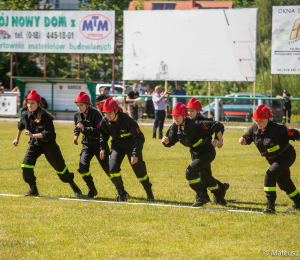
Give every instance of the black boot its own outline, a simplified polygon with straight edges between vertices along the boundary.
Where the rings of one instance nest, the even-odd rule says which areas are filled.
[[[214,194],[214,201],[210,204],[218,204],[224,206],[226,206],[227,203],[223,196],[223,192],[222,194]]]
[[[264,209],[263,213],[268,214],[274,214],[275,212],[275,199],[271,198],[268,198],[267,205],[266,209]]]
[[[200,207],[204,205],[208,202],[206,198],[205,199],[205,195],[209,196],[207,195],[209,194],[205,193],[207,194],[200,192],[198,193],[197,193],[196,197],[196,201],[193,205],[193,207]]]
[[[30,190],[23,196],[37,196],[39,195],[38,190],[36,184],[37,183],[32,183],[34,184],[29,184],[30,188]]]
[[[129,194],[123,189],[119,189],[118,191],[118,195],[116,199],[116,201],[120,202],[123,201],[127,201],[127,200],[129,196]]]
[[[94,198],[98,193],[95,187],[94,183],[93,178],[90,173],[90,175],[86,176],[83,177],[83,179],[86,183],[89,189],[88,195],[85,198],[87,199]]]
[[[209,196],[207,192],[205,193],[204,194],[204,198],[206,199],[207,203],[210,203],[211,201]],[[197,199],[197,198],[196,197],[196,199]]]
[[[82,193],[81,191],[74,181],[70,182],[72,183],[69,183],[74,192],[75,196],[79,196],[83,194]]]
[[[295,201],[293,206],[290,208],[285,209],[288,211],[291,211],[300,210],[300,201]]]
[[[146,191],[147,195],[147,201],[150,202],[154,202],[155,201],[153,193],[151,189],[148,191]]]
[[[225,198],[226,192],[229,188],[229,184],[227,183],[223,183],[223,193],[222,194],[223,198]]]

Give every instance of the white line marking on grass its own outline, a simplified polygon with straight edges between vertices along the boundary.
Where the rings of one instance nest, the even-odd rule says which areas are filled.
[[[197,209],[221,211],[229,212],[248,213],[263,214],[263,212],[253,211],[240,210],[228,209],[208,208],[204,207],[181,206],[177,205],[159,204],[151,203],[147,203],[127,202],[105,201],[95,200],[80,199],[72,198],[62,198],[48,197],[44,197],[39,196],[33,198],[40,199],[49,199],[58,200],[73,201],[86,202],[103,203],[118,204],[139,205],[156,206],[161,207],[165,207],[182,208]],[[0,196],[19,197],[24,197],[24,195],[6,194],[0,194]],[[292,215],[280,213],[276,214],[278,215],[291,216],[295,216],[300,217],[300,215]]]

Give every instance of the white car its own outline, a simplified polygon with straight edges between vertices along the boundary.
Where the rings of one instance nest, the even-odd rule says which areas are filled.
[[[111,90],[112,84],[109,84],[101,83],[96,85],[96,89],[95,94],[96,92],[96,97],[100,95],[101,94],[100,89],[104,87],[108,88],[107,89],[107,94],[111,94],[108,92]],[[114,84],[115,91],[119,92],[118,93],[118,94],[122,94],[123,92],[123,85],[119,84]],[[116,100],[120,107],[123,107],[123,97],[121,96],[117,97],[111,97],[115,100]],[[125,86],[125,90],[128,86],[130,91],[132,90],[132,86],[127,84]]]

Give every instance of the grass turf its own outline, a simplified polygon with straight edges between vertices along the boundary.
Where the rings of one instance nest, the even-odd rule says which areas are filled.
[[[143,205],[128,205],[120,203],[111,204],[16,197],[0,197],[0,259],[266,259],[274,257],[275,251],[299,251],[299,217],[284,215],[269,216],[261,214],[235,213],[197,209],[147,206]],[[264,175],[268,167],[267,161],[261,157],[254,146],[240,146],[237,141],[244,131],[229,131],[224,134],[224,147],[217,150],[217,156],[212,165],[213,175],[221,181],[231,183],[226,197],[229,209],[261,211],[265,208],[265,198],[263,188]],[[157,204],[192,205],[196,197],[185,179],[185,170],[191,161],[188,149],[179,144],[171,148],[164,148],[159,140],[152,140],[150,127],[142,127],[146,140],[143,152]],[[1,194],[25,194],[29,187],[22,179],[20,167],[28,145],[28,138],[23,133],[18,147],[14,148],[12,144],[17,131],[16,123],[0,123],[2,149],[0,179]],[[59,197],[74,197],[71,188],[61,182],[43,155],[37,161],[35,169],[40,196]],[[86,195],[88,189],[77,171],[81,146],[73,144],[73,127],[66,125],[56,125],[57,141],[68,166],[75,174],[75,181]],[[99,193],[95,200],[112,200],[117,196],[113,185],[94,158],[91,163],[91,171]],[[131,194],[130,202],[145,202],[146,194],[141,185],[136,178],[126,158],[122,165],[122,174],[126,190]],[[284,192],[278,191],[276,206],[277,213],[285,213],[286,207],[293,203]],[[297,187],[300,187],[299,160],[291,167],[292,178]],[[299,143],[295,141],[294,146],[299,153]],[[206,208],[223,208],[219,206],[207,205]],[[268,250],[269,256],[264,255],[263,250]]]

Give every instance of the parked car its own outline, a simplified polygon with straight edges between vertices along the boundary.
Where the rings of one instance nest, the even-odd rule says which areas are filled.
[[[233,97],[230,99],[223,99],[223,111],[235,112],[239,112],[250,113],[248,118],[250,122],[253,114],[253,99],[235,99],[235,97],[253,97],[253,93],[244,93],[240,92],[238,93],[233,93],[225,96],[228,97]],[[272,111],[274,115],[273,121],[281,121],[282,115],[282,104],[281,100],[273,100]],[[258,99],[260,100],[255,100],[255,109],[258,105],[263,104],[267,105],[270,109],[271,105],[270,100],[264,100]],[[246,116],[242,115],[228,115],[229,119],[234,119],[244,121]],[[213,118],[215,113],[215,102],[210,103],[210,109],[211,113],[210,117]],[[203,109],[203,114],[208,118],[208,110],[209,106],[207,104]],[[222,113],[221,102],[219,102],[219,111],[220,119],[222,119]],[[261,93],[256,93],[255,97],[265,97],[265,95]],[[270,93],[266,96],[270,97]],[[223,115],[225,119],[225,114],[223,114]]]
[[[95,90],[96,96],[99,96],[101,92],[100,91],[101,88],[106,87],[107,89],[107,94],[111,90],[112,84],[101,83],[96,85],[96,92]],[[123,85],[119,84],[114,84],[114,87],[118,94],[122,94],[123,92]],[[120,97],[113,97],[113,99],[117,101],[121,108],[122,106],[123,100],[122,96],[118,96]],[[130,92],[132,90],[132,86],[127,84],[125,84],[125,88],[128,87],[129,87]]]

